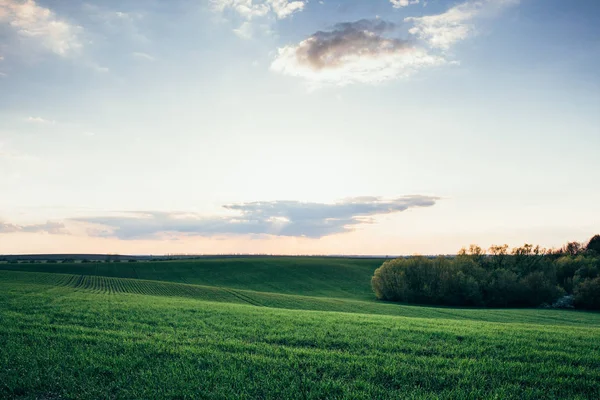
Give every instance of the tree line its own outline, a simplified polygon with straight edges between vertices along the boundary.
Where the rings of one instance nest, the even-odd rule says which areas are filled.
[[[370,283],[378,299],[390,301],[420,304],[459,306],[508,307],[535,307],[576,308],[600,310],[600,235],[596,235],[586,244],[571,242],[559,249],[546,249],[528,244],[510,250],[508,245],[492,246],[487,252],[475,245],[462,249],[456,256],[431,258],[419,256],[389,260],[376,270]]]

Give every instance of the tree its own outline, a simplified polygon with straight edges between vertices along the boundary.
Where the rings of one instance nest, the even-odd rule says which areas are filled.
[[[592,252],[596,255],[600,255],[600,235],[595,235],[595,236],[591,238],[586,247],[587,252]]]
[[[568,242],[563,248],[563,252],[568,255],[575,256],[576,256],[582,253],[583,249],[584,249],[582,244],[577,242]]]
[[[509,245],[505,244],[503,245],[492,245],[489,250],[491,257],[491,262],[494,268],[503,268],[507,259]]]
[[[579,284],[574,290],[575,302],[576,306],[583,308],[600,310],[600,277],[592,279],[586,279]]]

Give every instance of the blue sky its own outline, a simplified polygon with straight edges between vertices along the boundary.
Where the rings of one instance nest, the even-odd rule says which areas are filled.
[[[600,71],[599,2],[582,0],[350,1],[249,0],[77,2],[0,0],[0,253],[23,252],[371,254],[450,253],[469,243],[558,246],[569,240],[585,240],[600,231],[600,188],[592,182],[600,167]]]

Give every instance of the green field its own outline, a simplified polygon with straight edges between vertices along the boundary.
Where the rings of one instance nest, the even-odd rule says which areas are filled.
[[[504,398],[600,398],[600,313],[535,309],[513,310],[462,309],[409,306],[376,302],[369,289],[369,278],[382,260],[301,258],[253,258],[189,261],[94,264],[0,264],[0,398],[53,399],[151,399],[155,398],[292,399]]]
[[[127,263],[85,263],[50,264],[40,263],[0,264],[0,269],[6,269],[35,272],[56,272],[70,274],[143,279],[242,289],[267,292],[304,295],[310,296],[347,297],[362,299],[373,299],[373,293],[369,282],[375,269],[380,266],[384,260],[380,259],[313,257],[249,257],[247,258],[212,258],[195,260]]]

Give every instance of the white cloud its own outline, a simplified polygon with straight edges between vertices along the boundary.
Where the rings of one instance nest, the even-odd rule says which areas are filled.
[[[29,40],[34,40],[47,50],[61,56],[66,56],[79,50],[82,46],[78,37],[82,27],[72,25],[65,21],[58,18],[54,12],[47,8],[40,6],[33,0],[17,1],[19,0],[0,0],[0,24],[7,24],[10,28],[16,32],[21,39]]]
[[[280,20],[288,18],[294,13],[302,11],[306,5],[306,1],[292,0],[212,0],[214,10],[225,15],[234,17],[240,25],[238,28],[234,29],[234,33],[240,37],[246,39],[252,38],[257,31],[267,33],[271,33],[270,25],[276,20]],[[262,21],[257,23],[256,20]]]
[[[5,223],[0,220],[0,234],[5,233],[44,233],[60,235],[61,234],[68,234],[65,228],[65,225],[61,223],[48,221],[48,222],[44,224],[24,225],[20,225]]]
[[[156,59],[152,56],[146,53],[140,52],[134,52],[133,51],[132,56],[137,58],[142,59],[149,61],[155,61]]]
[[[414,4],[418,4],[419,2],[419,0],[390,0],[390,2],[393,6],[395,8],[400,8],[408,6]]]
[[[434,206],[439,199],[435,197],[415,195],[386,200],[376,197],[353,198],[331,204],[288,201],[258,202],[226,205],[224,208],[236,214],[224,217],[208,217],[187,213],[145,212],[126,213],[125,215],[82,218],[77,218],[72,220],[107,227],[96,231],[101,236],[113,236],[121,239],[158,238],[161,234],[170,233],[204,236],[225,235],[269,235],[316,238],[353,231],[356,226],[371,223],[374,216],[401,212],[414,208]]]
[[[305,6],[305,1],[275,0],[267,0],[267,5],[268,3],[275,14],[276,14],[278,19],[283,19],[298,11],[302,11]]]
[[[240,27],[233,30],[235,34],[242,38],[247,39],[253,38],[253,34],[254,30],[253,26],[249,21],[245,21]]]
[[[273,15],[280,19],[284,19],[296,12],[304,10],[305,5],[305,1],[291,0],[212,0],[214,9],[219,12],[224,12],[228,10],[235,12],[245,19],[250,20],[257,17],[264,17],[269,15]]]
[[[411,22],[414,26],[408,31],[413,35],[425,41],[432,47],[444,50],[447,50],[455,44],[475,34],[476,30],[474,20],[481,17],[490,17],[495,15],[505,7],[518,4],[520,0],[479,0],[475,1],[468,1],[453,7],[441,14],[418,17],[411,17],[405,18],[405,22]]]
[[[392,24],[381,20],[361,20],[354,22],[337,24],[332,31],[319,31],[298,44],[286,46],[278,50],[278,55],[270,67],[273,71],[286,75],[300,77],[309,81],[312,85],[327,84],[345,85],[353,83],[374,83],[406,77],[421,69],[444,64],[446,60],[442,57],[431,54],[425,49],[417,47],[408,41],[385,36],[396,27]]]
[[[230,10],[235,12],[244,18],[249,20],[255,17],[259,17],[267,15],[271,9],[264,3],[254,4],[252,0],[213,0],[212,2],[215,10],[219,12],[223,12]]]
[[[54,120],[50,120],[39,117],[33,117],[31,116],[27,118],[28,123],[29,122],[43,124],[54,124],[57,122]]]

